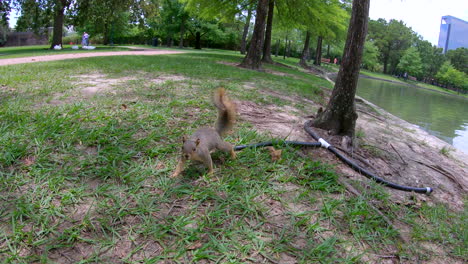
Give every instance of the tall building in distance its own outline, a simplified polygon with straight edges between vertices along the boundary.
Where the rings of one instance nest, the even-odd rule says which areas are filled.
[[[451,16],[443,16],[441,20],[440,31],[439,36],[438,47],[443,49],[444,54],[449,50],[457,49],[461,47],[468,48],[468,22],[458,18]]]

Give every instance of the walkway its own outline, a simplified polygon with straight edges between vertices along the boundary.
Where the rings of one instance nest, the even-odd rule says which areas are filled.
[[[71,59],[92,57],[109,56],[114,56],[137,55],[147,55],[145,56],[157,55],[176,54],[183,53],[183,51],[167,50],[141,49],[137,49],[132,51],[118,51],[100,52],[78,53],[61,54],[53,55],[47,55],[30,57],[26,57],[6,59],[0,59],[0,66],[17,64],[38,62],[49,61],[53,61]]]

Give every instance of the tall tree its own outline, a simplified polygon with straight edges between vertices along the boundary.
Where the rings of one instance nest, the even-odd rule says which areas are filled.
[[[134,0],[76,0],[76,2],[73,6],[73,20],[75,25],[93,35],[103,35],[103,44],[108,44],[110,39],[111,33],[125,32],[130,25],[129,23],[132,19],[139,19],[132,16],[131,9]]]
[[[400,60],[399,64],[397,65],[397,69],[401,72],[406,72],[410,75],[412,76],[421,77],[422,71],[422,65],[421,58],[419,53],[415,47],[410,47],[410,48],[406,50],[404,54]]]
[[[264,42],[263,55],[262,62],[267,63],[273,63],[273,61],[271,57],[271,42],[272,34],[273,20],[274,12],[275,0],[269,0],[268,11],[268,15],[266,25],[265,39]]]
[[[247,17],[246,15],[245,23],[243,29],[242,38],[241,36],[240,52],[241,54],[245,54],[246,53],[247,41],[248,31],[249,33],[250,22],[252,15],[254,6],[253,5],[249,5],[247,9]]]
[[[366,41],[364,47],[363,57],[362,60],[363,68],[373,71],[377,71],[379,66],[380,66],[379,63],[378,59],[379,53],[378,49],[375,44],[371,41]]]
[[[304,67],[307,67],[307,60],[310,54],[309,55],[310,45],[310,39],[311,35],[310,31],[307,31],[306,34],[306,39],[305,39],[303,51],[302,51],[300,60],[299,64]]]
[[[8,19],[9,13],[11,10],[10,1],[0,1],[0,46],[3,46],[5,43],[7,38],[8,26]]]
[[[261,70],[261,60],[263,44],[265,27],[265,22],[267,14],[269,0],[258,0],[256,12],[256,16],[253,34],[252,37],[248,52],[246,56],[240,65],[242,67],[248,68],[256,70]]]
[[[443,53],[443,49],[432,45],[429,41],[423,40],[421,36],[416,39],[415,45],[420,55],[422,64],[422,71],[421,76],[427,81],[431,81],[434,77],[445,60],[445,56]]]
[[[399,61],[405,50],[409,48],[416,38],[416,34],[401,21],[398,21],[393,19],[388,22],[384,19],[379,19],[376,21],[371,20],[369,24],[369,39],[374,41],[374,42],[379,49],[384,73],[390,73],[394,72]]]
[[[342,61],[335,85],[331,97],[325,110],[317,115],[316,119],[313,122],[313,126],[329,130],[334,134],[350,136],[354,135],[356,120],[358,116],[356,112],[354,101],[362,56],[366,37],[369,13],[369,4],[370,0],[353,0],[352,12]]]
[[[468,49],[463,47],[452,50],[447,51],[446,56],[450,61],[454,68],[467,74],[468,74]]]
[[[52,49],[57,45],[62,45],[63,30],[65,11],[70,5],[71,4],[71,0],[55,0],[54,3],[53,8],[54,12],[53,33],[52,42],[50,48],[51,49]]]

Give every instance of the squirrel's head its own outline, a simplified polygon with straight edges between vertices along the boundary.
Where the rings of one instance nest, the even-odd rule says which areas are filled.
[[[183,138],[183,145],[182,150],[184,157],[184,158],[192,160],[194,159],[194,155],[196,155],[197,148],[200,142],[200,139],[196,139],[195,141],[191,140],[187,140],[185,136]]]

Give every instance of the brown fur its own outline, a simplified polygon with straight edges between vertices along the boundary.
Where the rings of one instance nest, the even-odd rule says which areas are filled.
[[[221,136],[225,135],[234,125],[236,118],[236,109],[234,104],[226,95],[224,88],[220,88],[215,91],[213,99],[214,104],[218,109],[218,117],[216,122],[214,128],[204,127],[199,129],[188,138],[184,136],[183,141],[182,153],[178,164],[174,172],[170,177],[177,177],[182,171],[187,160],[190,160],[202,162],[208,169],[209,174],[213,174],[213,165],[210,152],[217,150],[225,151],[230,153],[232,158],[235,159],[236,155],[231,144],[222,140]]]

